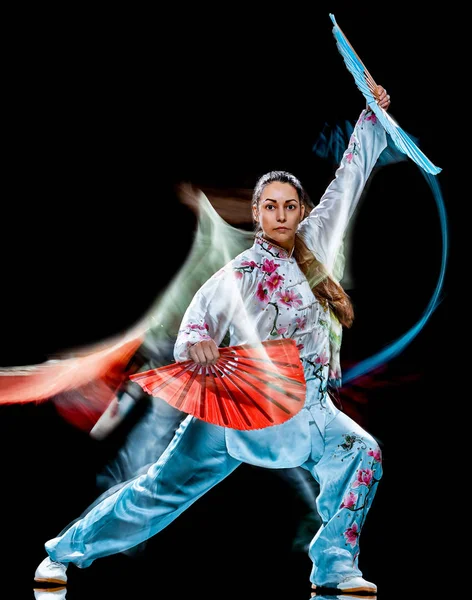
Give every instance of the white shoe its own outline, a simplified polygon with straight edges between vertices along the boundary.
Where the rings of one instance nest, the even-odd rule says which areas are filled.
[[[67,580],[66,570],[68,565],[53,561],[47,556],[40,564],[35,571],[34,580],[37,582],[42,582],[62,584],[66,584]]]
[[[377,594],[377,587],[375,584],[368,581],[363,578],[358,576],[359,577],[353,577],[349,579],[338,584],[336,589],[338,589],[344,593],[351,593],[366,592],[372,594]]]
[[[34,600],[66,600],[66,596],[67,588],[62,586],[61,588],[57,588],[49,590],[43,589],[37,589],[39,588],[34,589]]]
[[[366,593],[374,596],[377,592],[377,586],[370,582],[359,576],[355,576],[348,579],[338,584],[334,589],[341,591],[343,593],[354,594],[359,592]],[[316,590],[317,589],[321,591],[326,588],[312,584],[312,588]]]

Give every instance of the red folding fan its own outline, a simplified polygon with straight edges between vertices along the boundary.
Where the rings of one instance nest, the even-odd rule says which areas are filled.
[[[199,365],[190,360],[130,375],[130,379],[138,384],[150,395],[161,398],[179,410],[211,423],[239,430],[253,430],[283,423],[300,411],[304,403],[306,387],[303,369],[296,344],[292,338],[221,348],[220,357],[215,365],[206,367]]]

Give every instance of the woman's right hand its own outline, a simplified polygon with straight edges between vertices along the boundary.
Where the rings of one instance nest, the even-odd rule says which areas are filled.
[[[209,340],[204,340],[195,344],[190,347],[189,352],[190,359],[194,361],[197,364],[204,366],[214,365],[217,361],[220,356],[219,350],[215,342],[211,339]]]

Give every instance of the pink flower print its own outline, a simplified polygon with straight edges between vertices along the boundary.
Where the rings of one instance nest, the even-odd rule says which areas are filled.
[[[372,121],[372,123],[374,126],[377,122],[377,116],[375,115],[376,114],[372,112],[368,114],[365,119],[367,121]]]
[[[289,327],[281,327],[277,328],[277,334],[279,335],[283,335],[287,332],[288,328]]]
[[[358,495],[351,491],[344,497],[344,498],[341,504],[340,508],[347,508],[351,509],[355,507],[358,497]]]
[[[256,297],[257,297],[259,301],[267,303],[269,299],[268,292],[268,290],[264,288],[261,282],[259,282],[256,293]]]
[[[235,278],[238,279],[242,279],[243,275],[244,274],[240,271],[235,271],[234,274]]]
[[[325,366],[329,363],[329,359],[324,351],[315,359],[315,363],[318,364],[322,364],[320,365]]]
[[[303,330],[306,326],[307,322],[307,318],[305,317],[303,318],[297,317],[295,320],[297,327],[299,330]]]
[[[302,305],[302,302],[300,294],[296,294],[293,290],[286,290],[277,292],[276,296],[279,301],[283,304],[289,307],[294,306],[296,307]]]
[[[358,538],[360,534],[359,528],[357,524],[357,523],[354,522],[351,527],[347,529],[344,533],[344,537],[345,537],[347,543],[351,545],[351,547],[354,547],[357,543]]]
[[[257,263],[254,261],[253,260],[249,261],[246,260],[241,262],[241,267],[246,267],[257,268]]]
[[[375,462],[381,462],[381,453],[380,448],[377,448],[373,450],[369,450],[368,455],[373,457]]]
[[[188,325],[188,329],[192,330],[196,330],[201,331],[209,330],[209,328],[208,324],[204,323],[203,325],[195,323]]]
[[[283,276],[277,273],[273,273],[268,279],[267,277],[266,283],[270,291],[272,292],[280,286],[284,280]]]
[[[304,349],[304,344],[297,344],[297,346],[296,346],[299,352]]]
[[[357,479],[352,485],[353,489],[359,487],[363,485],[369,487],[371,483],[373,475],[373,471],[368,468],[364,469],[359,469],[357,473]]]
[[[351,163],[353,159],[354,155],[352,152],[348,152],[346,155],[346,159],[348,163]]]
[[[275,272],[280,265],[275,263],[273,260],[269,259],[264,259],[263,263],[262,264],[262,271],[268,274],[271,274]]]
[[[210,339],[208,332],[209,328],[208,324],[204,323],[203,324],[195,323],[188,323],[184,331],[185,335],[190,336],[190,340],[195,339],[195,335],[194,332],[198,332],[199,340],[206,340]],[[195,342],[190,342],[191,344]]]

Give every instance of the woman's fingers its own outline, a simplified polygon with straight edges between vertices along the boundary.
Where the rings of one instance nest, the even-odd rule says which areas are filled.
[[[390,96],[387,92],[386,89],[381,86],[377,86],[376,90],[375,91],[375,95],[378,105],[385,110],[389,108],[391,100],[390,101]]]
[[[205,340],[191,346],[189,352],[190,358],[196,363],[205,366],[211,365],[215,364],[219,357],[220,356],[218,348],[216,344],[213,340]]]

